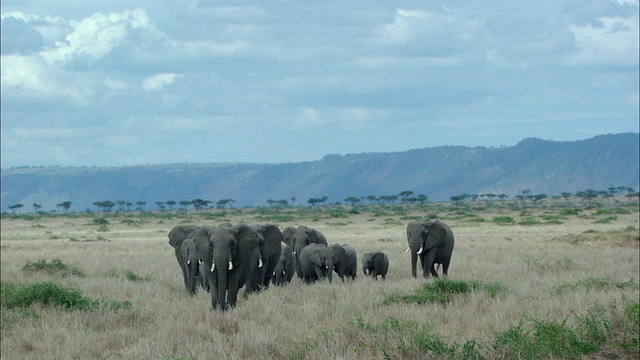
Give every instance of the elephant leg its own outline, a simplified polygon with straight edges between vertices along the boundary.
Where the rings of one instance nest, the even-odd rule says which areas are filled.
[[[438,277],[438,274],[436,270],[435,266],[432,266],[430,272],[433,277],[436,278]]]
[[[444,276],[448,276],[448,274],[449,262],[447,261],[442,264],[443,274]]]
[[[433,248],[428,251],[424,258],[423,269],[423,277],[425,278],[429,278],[430,273],[436,272],[435,271],[434,265],[436,250],[438,249]]]
[[[228,299],[228,307],[233,309],[236,305],[237,299],[237,295],[239,291],[239,280],[236,275],[235,273],[234,275],[229,278],[227,295]]]

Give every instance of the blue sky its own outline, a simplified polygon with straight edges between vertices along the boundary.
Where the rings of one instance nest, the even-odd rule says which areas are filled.
[[[580,140],[607,133],[638,132],[639,86],[639,9],[638,0],[551,1],[364,1],[348,0],[308,1],[158,1],[2,0],[1,6],[1,167],[53,165],[115,166],[172,163],[223,162],[279,163],[317,160],[328,154],[405,151],[410,149],[450,145],[481,146],[512,146],[528,136],[560,141]]]

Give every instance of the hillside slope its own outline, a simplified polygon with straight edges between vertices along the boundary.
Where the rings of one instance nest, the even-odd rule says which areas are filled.
[[[605,190],[612,186],[625,186],[638,190],[639,158],[639,137],[637,133],[602,135],[583,141],[565,142],[548,141],[532,138],[523,140],[515,146],[498,148],[451,146],[417,149],[404,152],[328,155],[318,161],[282,164],[180,164],[111,168],[85,167],[33,167],[1,169],[2,211],[14,204],[22,203],[27,211],[32,211],[31,205],[38,202],[45,211],[55,210],[55,205],[64,201],[72,201],[71,211],[94,209],[93,202],[123,200],[134,203],[141,201],[147,202],[147,209],[155,208],[155,201],[204,199],[214,201],[229,198],[236,200],[235,206],[266,205],[267,200],[296,199],[294,204],[306,204],[309,198],[327,196],[327,203],[342,202],[347,196],[395,195],[404,190],[427,195],[430,201],[444,201],[455,195],[463,193],[503,193],[512,198],[528,188],[535,194],[557,195],[561,192],[574,192],[587,189]]]

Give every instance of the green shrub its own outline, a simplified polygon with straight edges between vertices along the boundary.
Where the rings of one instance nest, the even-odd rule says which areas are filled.
[[[508,225],[515,224],[516,222],[512,217],[508,216],[497,216],[492,218],[492,221],[499,225]]]
[[[80,277],[84,277],[85,275],[83,271],[76,267],[71,265],[64,264],[60,259],[54,258],[49,262],[45,259],[40,259],[36,262],[32,262],[28,261],[22,268],[23,271],[45,271],[52,274],[60,274],[64,277],[65,276],[72,275]]]
[[[434,281],[425,284],[420,288],[415,290],[413,294],[405,295],[393,294],[386,297],[383,303],[386,305],[397,302],[422,304],[429,303],[437,303],[446,304],[451,301],[454,295],[461,294],[467,294],[473,291],[478,290],[486,291],[492,298],[507,291],[506,285],[498,284],[492,284],[484,285],[477,281],[453,280],[446,278],[440,278]]]
[[[123,273],[126,280],[137,282],[143,282],[150,281],[152,277],[146,276],[140,276],[136,274],[132,271],[131,270],[127,270]]]
[[[92,224],[95,225],[109,225],[109,221],[105,218],[95,218],[92,220]]]
[[[7,283],[3,282],[0,287],[0,297],[3,309],[22,309],[22,313],[34,303],[39,303],[44,305],[64,308],[66,310],[79,310],[84,311],[104,308],[108,310],[115,311],[122,309],[129,309],[133,306],[128,301],[118,302],[114,300],[104,299],[100,301],[85,297],[79,289],[67,288],[52,282],[40,282],[25,284],[21,284]]]

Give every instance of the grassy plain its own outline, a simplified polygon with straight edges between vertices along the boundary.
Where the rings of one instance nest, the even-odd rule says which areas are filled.
[[[197,214],[76,214],[49,216],[3,216],[1,226],[2,335],[0,355],[2,359],[250,359],[261,358],[290,359],[528,358],[638,358],[639,217],[637,204],[583,208],[552,205],[524,208],[505,206],[431,204],[422,208],[397,206],[352,208],[218,210]],[[364,278],[360,268],[356,282],[342,282],[335,275],[333,283],[303,284],[297,278],[287,287],[271,287],[262,293],[239,299],[237,308],[226,313],[211,311],[209,294],[200,290],[193,298],[183,289],[180,271],[166,235],[176,224],[216,225],[220,223],[274,223],[281,227],[307,225],[323,232],[330,243],[349,243],[359,254],[376,249],[387,253],[391,264],[386,282]],[[447,301],[419,297],[437,282],[411,278],[405,228],[408,221],[432,215],[449,224],[455,233],[456,243],[447,285],[464,289],[451,292]],[[9,307],[10,290],[53,283],[76,291],[100,304],[88,310],[76,310],[72,307],[38,300],[27,306]]]

